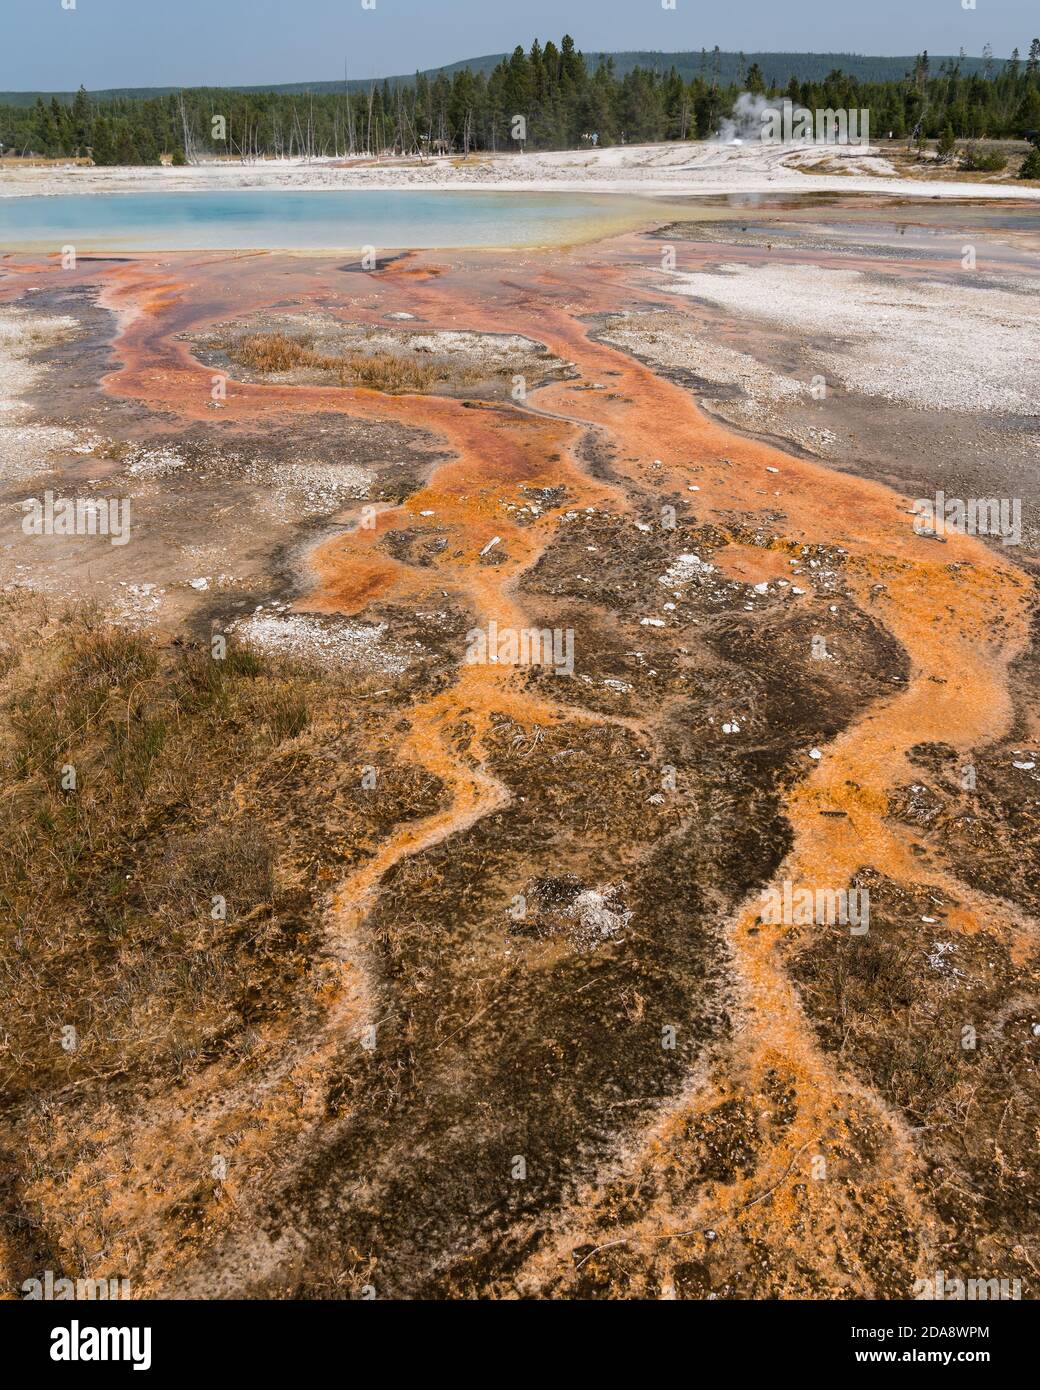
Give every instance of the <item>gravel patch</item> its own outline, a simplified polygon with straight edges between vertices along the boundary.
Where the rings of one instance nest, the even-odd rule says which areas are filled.
[[[204,457],[185,457],[184,453],[171,446],[132,449],[124,461],[123,471],[129,477],[146,483],[179,478],[185,483],[221,478],[231,481],[247,480],[268,491],[264,504],[269,513],[285,521],[327,516],[338,511],[350,502],[368,496],[374,476],[365,468],[349,463],[337,464],[305,459],[287,463],[237,449],[215,448]]]
[[[916,283],[854,271],[794,265],[743,266],[727,263],[716,273],[674,272],[669,287],[672,293],[708,300],[730,314],[748,317],[812,336],[828,335],[845,343],[849,355],[832,354],[828,368],[850,390],[925,409],[984,413],[1033,414],[1040,395],[1037,292],[1017,293],[965,284]]]
[[[693,372],[706,382],[716,386],[738,387],[760,401],[779,402],[795,399],[808,394],[809,384],[776,373],[748,354],[740,352],[703,336],[677,331],[655,331],[653,316],[644,316],[631,323],[620,323],[601,335],[603,341],[667,369]]]
[[[610,885],[603,889],[587,889],[579,893],[564,913],[567,923],[567,935],[572,945],[580,952],[589,952],[606,941],[617,940],[632,918],[632,912],[620,905],[618,886]]]
[[[82,451],[80,437],[75,431],[55,426],[31,423],[32,409],[22,398],[39,388],[48,371],[47,367],[27,360],[34,354],[65,339],[78,329],[77,320],[63,316],[41,317],[19,308],[2,308],[0,312],[0,483],[11,483],[31,478],[51,468],[53,456],[61,452]]]
[[[329,668],[345,668],[390,676],[403,674],[420,655],[414,646],[396,643],[386,638],[388,625],[384,622],[374,625],[293,613],[258,612],[233,625],[233,630],[247,644],[268,653],[314,662]]]
[[[169,448],[157,448],[153,449],[136,449],[129,457],[124,469],[131,477],[152,479],[165,478],[177,472],[185,466],[185,460],[176,450]]]

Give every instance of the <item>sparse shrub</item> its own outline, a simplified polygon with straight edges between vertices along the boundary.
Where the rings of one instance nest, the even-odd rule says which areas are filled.
[[[975,144],[970,144],[963,152],[960,159],[960,169],[967,172],[999,172],[1007,167],[1008,160],[1006,156],[997,151],[982,152]]]
[[[1036,146],[1027,155],[1019,171],[1018,177],[1022,179],[1035,179],[1040,180],[1040,146]]]

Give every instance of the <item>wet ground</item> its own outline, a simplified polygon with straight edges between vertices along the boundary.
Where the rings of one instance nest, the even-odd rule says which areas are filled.
[[[145,1089],[126,1076],[100,1087],[120,1117],[88,1159],[110,1192],[105,1242],[135,1232],[132,1278],[144,1294],[364,1296],[910,1297],[914,1281],[939,1269],[1021,1281],[1033,1297],[1037,1259],[1037,806],[1032,473],[993,455],[999,438],[1028,451],[1036,420],[1016,413],[927,411],[845,388],[740,419],[744,389],[681,357],[686,340],[713,333],[772,375],[807,381],[835,341],[807,341],[674,293],[674,275],[750,262],[862,270],[912,284],[948,273],[947,246],[967,228],[978,242],[974,275],[1029,293],[1036,229],[1010,208],[854,207],[828,200],[824,212],[759,205],[565,252],[411,253],[366,274],[325,258],[196,255],[81,262],[74,273],[15,257],[4,260],[0,303],[79,319],[81,336],[47,352],[52,369],[34,407],[100,442],[33,485],[134,492],[135,540],[74,555],[57,537],[7,539],[4,580],[118,604],[120,590],[153,583],[132,614],[170,639],[245,630],[262,604],[263,633],[343,632],[350,657],[339,717],[362,767],[407,769],[411,789],[370,824],[343,832],[335,794],[306,735],[282,784],[291,838],[312,840],[324,896],[314,963],[324,971],[318,1001],[267,1027],[254,1069],[200,1061],[144,1126]],[[381,349],[407,356],[413,335],[463,335],[465,375],[442,372],[421,392],[342,386],[324,376],[235,368],[240,337],[303,330],[327,352],[371,331]],[[215,1105],[242,1117],[258,1095],[300,1114],[256,1133],[234,1189],[202,1183],[149,1218],[133,1202],[197,1129],[204,1157]],[[910,525],[910,501],[939,487],[986,496],[1013,477],[1026,514],[1024,546],[952,532],[938,542]],[[76,1183],[57,1194],[38,1174],[60,1151],[34,1130],[34,1165],[16,1180],[12,1209],[64,1258],[84,1258]],[[762,889],[781,884],[871,892],[871,928],[764,919]],[[474,637],[535,631],[554,638],[544,661],[468,660]],[[88,1119],[69,1104],[61,1162],[81,1173]],[[401,657],[381,666],[356,645],[359,624]],[[501,342],[518,342],[514,373],[504,375]]]

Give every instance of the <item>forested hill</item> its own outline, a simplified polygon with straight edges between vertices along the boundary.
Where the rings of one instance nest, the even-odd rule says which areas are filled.
[[[667,73],[673,68],[687,83],[700,75],[710,81],[714,73],[721,85],[741,85],[745,72],[755,63],[771,87],[787,86],[792,77],[801,82],[820,82],[836,69],[862,82],[898,81],[915,68],[916,56],[876,56],[845,53],[729,53],[708,49],[682,52],[630,51],[609,54],[594,52],[584,54],[587,65],[594,69],[601,61],[612,60],[614,71],[620,78],[637,69]],[[316,81],[282,84],[258,84],[217,89],[243,93],[271,93],[291,95],[344,92],[343,81]],[[442,74],[450,78],[463,69],[488,76],[511,55],[504,53],[472,58],[422,72],[431,81]],[[178,93],[180,86],[136,87],[96,90],[91,95],[98,101],[149,99]],[[70,104],[75,96],[75,91],[0,92],[0,105],[33,106],[39,98]],[[1004,60],[978,57],[955,58],[932,55],[934,67],[957,63],[964,75],[984,74],[988,65],[1002,65]],[[414,83],[415,73],[386,77],[391,85]],[[354,91],[367,91],[371,83],[367,80],[351,80],[347,86]]]
[[[784,77],[747,54],[727,79],[720,52],[697,54],[693,74],[665,61],[677,55],[630,55],[634,65],[624,71],[609,57],[582,54],[566,34],[560,41],[518,48],[490,68],[458,65],[449,71],[357,85],[347,92],[341,84],[277,90],[188,89],[143,97],[77,91],[70,103],[39,97],[29,104],[0,104],[0,144],[8,156],[81,157],[100,165],[198,161],[215,158],[320,157],[361,154],[417,155],[511,149],[574,149],[582,146],[709,138],[722,133],[743,92],[787,99],[811,110],[868,110],[872,132],[923,141],[942,138],[948,152],[957,139],[1033,137],[1040,131],[1040,37],[1028,41],[1006,61],[986,57],[981,74],[961,60],[917,55],[891,80],[864,79],[840,66],[849,55],[815,55],[821,78]]]

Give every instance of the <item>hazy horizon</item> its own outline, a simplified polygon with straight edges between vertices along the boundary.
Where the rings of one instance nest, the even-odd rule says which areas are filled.
[[[1017,47],[1024,53],[1040,24],[1034,0],[979,0],[980,8],[965,10],[959,0],[919,0],[911,13],[903,0],[880,0],[860,14],[837,9],[830,0],[808,0],[789,13],[768,0],[745,0],[740,10],[703,17],[693,11],[691,0],[675,0],[676,9],[664,10],[658,0],[625,1],[605,8],[600,0],[528,0],[520,14],[462,0],[366,0],[307,0],[221,0],[177,0],[177,4],[152,3],[143,24],[138,0],[7,0],[4,49],[0,57],[0,89],[18,91],[168,86],[232,86],[340,80],[345,60],[352,79],[392,76],[503,52],[570,33],[583,51],[695,51],[717,45],[726,52],[843,52],[897,57],[921,51],[979,56],[987,42],[999,60]]]

